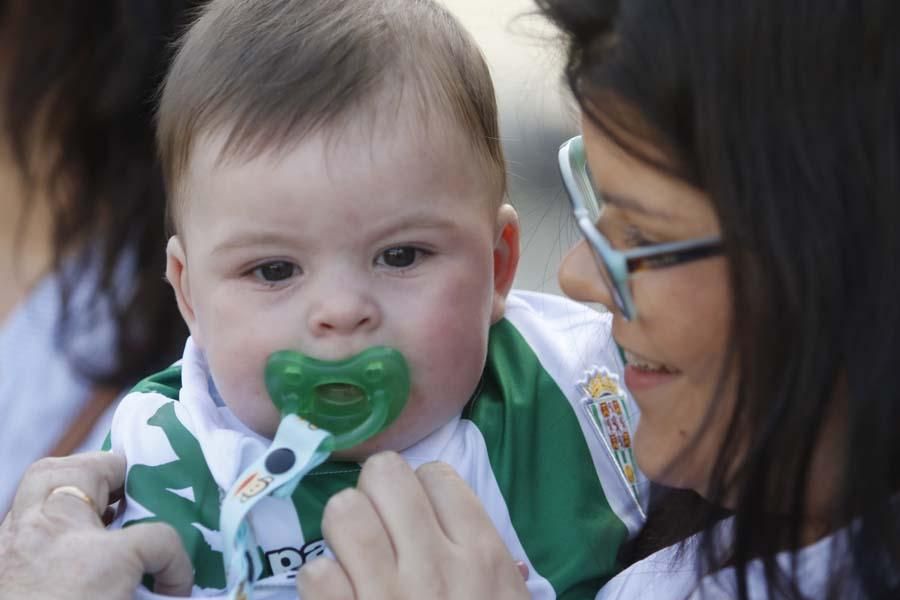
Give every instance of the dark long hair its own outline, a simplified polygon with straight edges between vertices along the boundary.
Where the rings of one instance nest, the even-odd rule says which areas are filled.
[[[171,45],[200,0],[66,0],[57,2],[3,2],[3,38],[6,72],[3,79],[2,124],[12,155],[21,170],[27,191],[34,198],[38,190],[48,199],[52,213],[53,268],[60,275],[62,312],[57,337],[72,364],[93,382],[120,387],[178,357],[187,332],[163,277],[165,263],[164,204],[163,185],[155,148],[153,115],[156,91],[164,75],[171,53]],[[83,328],[97,326],[79,315],[80,306],[106,306],[115,330],[114,360],[84,361],[71,345]],[[75,288],[81,294],[86,281],[93,282],[84,304],[72,302]]]
[[[900,4],[894,0],[755,0],[749,3],[706,0],[536,0],[542,11],[563,31],[568,46],[567,81],[588,116],[629,151],[708,193],[718,216],[730,266],[733,300],[732,349],[741,375],[735,413],[713,472],[707,499],[720,505],[727,496],[734,511],[734,538],[726,557],[715,550],[712,535],[704,535],[706,569],[735,565],[740,598],[747,598],[747,565],[754,557],[762,560],[770,596],[800,597],[796,568],[780,569],[774,554],[801,546],[814,451],[824,436],[845,448],[827,527],[841,529],[842,555],[867,598],[896,598],[900,592],[900,527],[895,497],[900,488],[900,162]],[[629,140],[647,140],[669,155],[665,165],[645,156]],[[846,570],[832,574],[829,588],[835,596]]]

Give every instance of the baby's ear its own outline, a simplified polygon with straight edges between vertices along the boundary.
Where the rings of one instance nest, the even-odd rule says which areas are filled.
[[[519,225],[517,213],[511,205],[503,203],[498,210],[496,236],[493,254],[494,270],[494,293],[491,317],[492,324],[500,320],[504,315],[506,298],[512,287],[520,256],[519,237]]]
[[[191,296],[186,259],[186,254],[180,239],[176,236],[171,236],[166,247],[167,260],[165,277],[174,290],[177,303],[181,315],[189,329],[194,342],[201,348],[203,343],[199,338],[199,333],[196,322]]]

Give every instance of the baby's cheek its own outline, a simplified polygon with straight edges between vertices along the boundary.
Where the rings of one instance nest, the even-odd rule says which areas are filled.
[[[426,398],[430,406],[430,413],[443,415],[450,418],[468,401],[477,385],[483,371],[487,345],[487,326],[469,322],[467,329],[458,319],[448,318],[430,328],[427,334],[431,340],[429,352],[413,362],[413,369],[420,371],[414,374],[414,380],[419,394]]]
[[[216,377],[217,386],[223,401],[239,420],[258,434],[272,438],[280,421],[280,415],[265,386],[263,376],[263,365],[245,358],[231,363],[222,371],[214,369],[214,373],[225,373],[220,377]]]
[[[451,311],[447,312],[432,320],[418,335],[427,351],[425,357],[431,367],[451,372],[457,372],[468,365],[480,363],[487,345],[487,323],[468,315]]]
[[[434,304],[437,308],[423,324],[424,331],[419,335],[428,342],[434,356],[458,366],[461,361],[479,361],[478,356],[483,353],[487,343],[487,336],[490,320],[491,296],[483,286],[466,285],[464,280],[445,288],[443,298]]]
[[[262,394],[246,397],[235,406],[231,407],[236,416],[248,427],[260,435],[270,438],[274,436],[280,422],[280,413],[271,400],[267,392],[263,390]],[[247,398],[252,399],[247,402]]]

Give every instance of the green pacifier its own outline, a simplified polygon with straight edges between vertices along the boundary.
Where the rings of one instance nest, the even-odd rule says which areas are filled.
[[[269,357],[265,371],[265,382],[272,401],[283,415],[295,414],[334,435],[334,451],[355,446],[386,428],[399,415],[406,403],[409,391],[409,371],[406,361],[399,351],[386,347],[372,347],[354,356],[340,361],[322,361],[288,350],[276,352]]]

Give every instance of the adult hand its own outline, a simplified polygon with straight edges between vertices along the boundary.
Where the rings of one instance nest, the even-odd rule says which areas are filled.
[[[172,595],[189,595],[193,579],[191,566],[177,534],[171,527],[160,523],[141,524],[117,531],[105,531],[100,513],[107,505],[112,494],[122,489],[126,468],[124,459],[111,453],[95,452],[62,458],[44,459],[31,466],[21,482],[10,511],[0,526],[0,598],[38,598],[53,600],[64,598],[118,600],[130,599],[145,572],[154,576],[157,592]]]
[[[465,600],[482,599],[513,600],[530,598],[522,575],[475,495],[450,466],[443,463],[427,463],[414,472],[396,453],[383,453],[369,458],[364,465],[356,488],[346,490],[332,497],[326,507],[322,522],[323,534],[338,560],[320,558],[303,567],[298,574],[298,591],[305,600],[399,600],[408,599]]]

